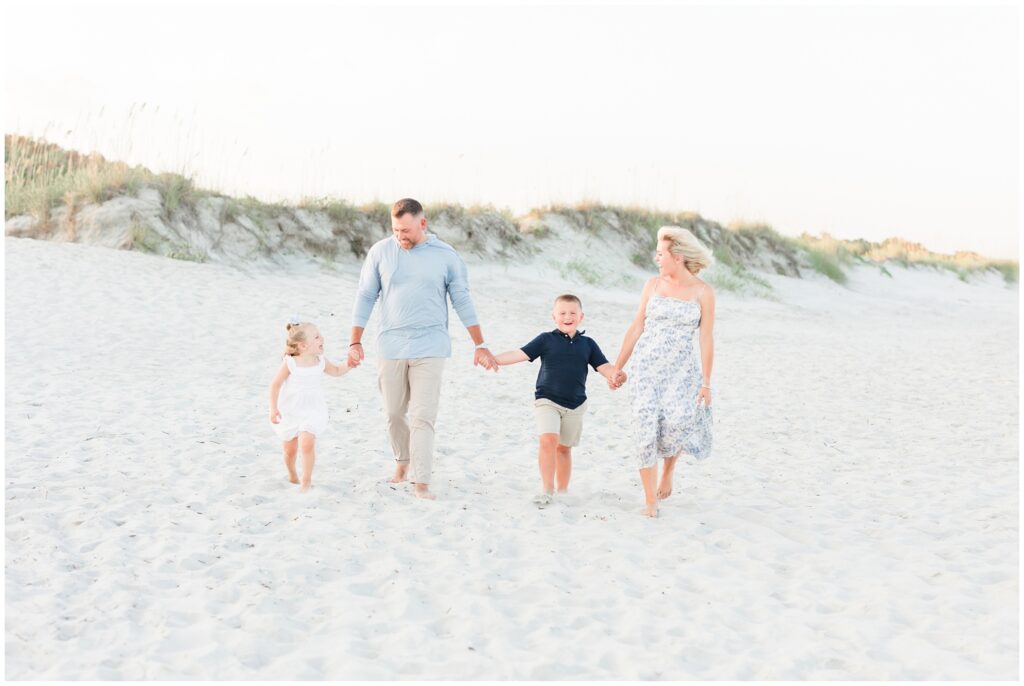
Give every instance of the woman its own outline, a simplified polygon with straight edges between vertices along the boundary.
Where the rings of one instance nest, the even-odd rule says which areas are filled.
[[[673,470],[679,455],[685,453],[697,459],[706,459],[710,454],[712,440],[710,383],[713,357],[714,290],[695,275],[712,263],[711,254],[687,229],[663,226],[659,231],[655,260],[661,273],[645,285],[635,319],[626,332],[615,367],[621,370],[635,352],[631,374],[631,406],[634,436],[646,504],[644,515],[657,517],[658,501],[671,495]],[[664,459],[660,486],[657,482],[657,460]],[[699,330],[699,356],[693,340]],[[620,372],[619,382],[625,381],[625,374]]]

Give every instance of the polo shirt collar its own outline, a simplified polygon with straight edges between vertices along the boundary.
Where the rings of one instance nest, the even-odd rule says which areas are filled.
[[[563,333],[560,329],[556,328],[551,333],[562,338],[570,340],[574,340],[581,335],[585,334],[585,330],[577,330],[575,335],[571,339],[567,334]]]

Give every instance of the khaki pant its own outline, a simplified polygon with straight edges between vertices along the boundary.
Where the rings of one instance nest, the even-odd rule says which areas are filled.
[[[420,358],[416,359],[380,359],[378,363],[378,382],[385,408],[390,445],[397,462],[410,464],[409,480],[415,483],[430,484],[435,421],[437,415],[443,369],[446,358]]]

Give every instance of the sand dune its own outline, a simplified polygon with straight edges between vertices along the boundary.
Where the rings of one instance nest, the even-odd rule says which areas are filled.
[[[613,394],[592,374],[590,412],[576,457],[571,496],[543,511],[529,504],[537,486],[531,402],[536,366],[522,364],[489,374],[471,366],[471,341],[453,316],[454,354],[445,375],[435,465],[436,502],[423,502],[384,481],[391,469],[372,364],[327,383],[332,429],[321,439],[313,492],[303,496],[288,482],[267,416],[266,390],[280,355],[286,318],[295,311],[320,323],[332,358],[344,356],[357,267],[245,270],[84,246],[6,238],[6,677],[20,679],[1018,679],[1018,421],[1017,292],[996,280],[966,284],[939,273],[893,269],[893,278],[858,270],[845,289],[827,281],[770,277],[778,302],[718,295],[715,454],[706,463],[681,465],[675,492],[656,521],[641,517],[642,493],[631,453],[626,387]],[[545,315],[552,295],[569,287],[583,298],[587,330],[612,358],[635,308],[635,292],[564,284],[538,266],[471,265],[471,281],[486,336],[498,351],[517,347],[551,325]]]

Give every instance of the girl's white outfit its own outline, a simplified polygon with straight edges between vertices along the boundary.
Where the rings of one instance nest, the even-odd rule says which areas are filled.
[[[288,441],[294,438],[301,432],[308,432],[318,437],[326,430],[329,419],[323,384],[325,373],[326,357],[320,356],[317,364],[309,367],[296,367],[294,356],[286,355],[284,358],[290,373],[283,385],[279,395],[278,408],[281,415],[281,422],[272,425],[279,438],[283,441]]]

